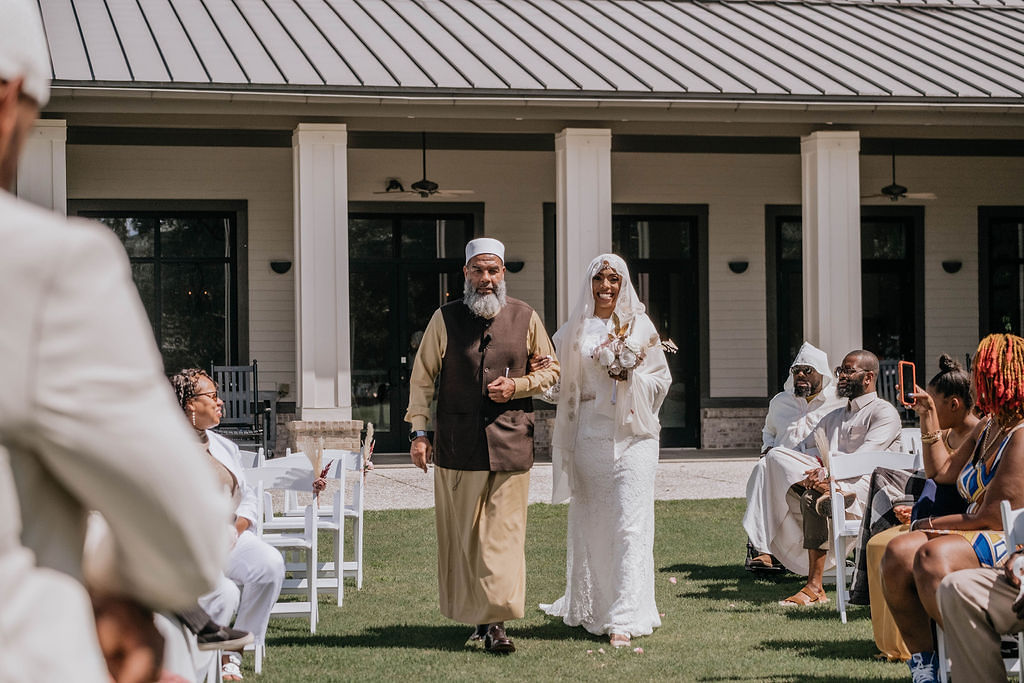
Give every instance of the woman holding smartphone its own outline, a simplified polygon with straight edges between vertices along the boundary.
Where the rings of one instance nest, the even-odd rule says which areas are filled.
[[[926,475],[938,484],[955,484],[968,505],[967,512],[917,519],[909,532],[891,539],[883,557],[881,571],[884,596],[911,655],[909,664],[914,680],[936,680],[938,663],[929,620],[942,624],[935,592],[942,578],[955,570],[1002,565],[1007,552],[1003,541],[1000,502],[1007,499],[1015,509],[1024,506],[1024,410],[1024,339],[1011,334],[994,334],[982,340],[975,355],[972,382],[978,405],[989,417],[979,422],[969,437],[951,454],[942,438],[938,406],[927,392],[914,392],[921,423]]]

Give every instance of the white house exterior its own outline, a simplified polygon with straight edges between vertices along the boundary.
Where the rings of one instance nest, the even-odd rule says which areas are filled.
[[[931,376],[943,351],[962,358],[988,330],[1021,330],[1024,299],[1024,2],[862,2],[565,0],[40,0],[54,67],[53,94],[19,171],[18,192],[38,203],[111,221],[166,216],[230,226],[220,254],[190,254],[166,227],[165,247],[128,244],[159,321],[180,294],[168,272],[223,274],[211,340],[224,362],[259,360],[261,385],[304,421],[373,420],[385,447],[402,449],[403,371],[410,365],[421,323],[445,297],[457,297],[458,244],[474,234],[499,238],[522,270],[508,275],[510,293],[533,305],[553,329],[564,317],[584,266],[600,250],[625,250],[660,327],[681,346],[665,421],[667,445],[746,446],[756,434],[768,398],[779,389],[789,347],[803,336],[827,350],[833,363],[862,344],[884,356],[918,360],[920,377]],[[422,176],[424,145],[427,177],[443,191],[427,197],[385,190],[393,178],[406,190]],[[910,189],[898,202],[878,193],[893,182]],[[182,333],[166,321],[163,344]]]

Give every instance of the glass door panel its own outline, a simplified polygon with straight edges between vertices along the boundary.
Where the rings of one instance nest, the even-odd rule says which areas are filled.
[[[667,354],[673,381],[660,413],[661,425],[661,446],[666,447],[697,445],[699,433],[700,366],[698,290],[698,271],[695,218],[688,216],[641,216],[622,215],[613,217],[613,250],[626,260],[639,296],[647,307],[647,311],[662,338],[671,338],[679,348],[678,354]]]
[[[386,434],[391,431],[393,422],[391,352],[389,340],[394,338],[390,332],[393,328],[393,269],[387,268],[370,271],[350,273],[350,296],[352,360],[352,419],[373,423],[376,431]]]

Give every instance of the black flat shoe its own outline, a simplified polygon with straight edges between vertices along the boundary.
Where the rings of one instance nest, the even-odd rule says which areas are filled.
[[[484,646],[487,651],[498,654],[509,654],[515,652],[515,647],[511,639],[507,637],[504,627],[502,623],[496,623],[490,625],[487,630],[484,640]]]
[[[482,625],[477,625],[474,631],[469,638],[469,641],[479,641],[484,640],[487,634],[489,624],[480,624]]]

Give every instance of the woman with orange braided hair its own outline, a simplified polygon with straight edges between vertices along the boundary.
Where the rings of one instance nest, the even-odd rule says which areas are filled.
[[[925,474],[939,484],[955,484],[968,505],[966,512],[916,520],[908,532],[890,540],[883,557],[881,574],[884,595],[911,655],[909,663],[914,682],[936,680],[938,663],[929,620],[942,624],[935,591],[944,576],[957,570],[1001,566],[1008,554],[1003,540],[1000,501],[1009,500],[1013,508],[1024,507],[1024,431],[1019,430],[1024,423],[1024,339],[1011,334],[993,334],[980,341],[974,360],[972,382],[977,404],[987,415],[964,442],[951,454],[938,439],[924,445]],[[918,409],[923,433],[937,432],[938,420],[934,405],[919,387],[914,397],[925,404]]]

